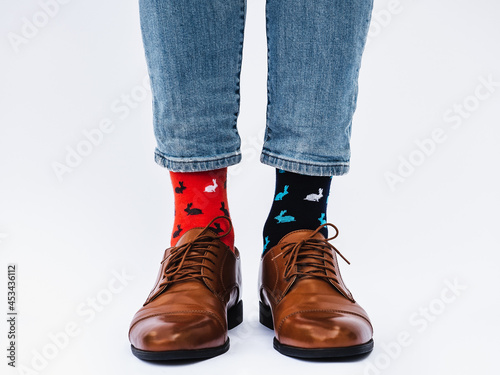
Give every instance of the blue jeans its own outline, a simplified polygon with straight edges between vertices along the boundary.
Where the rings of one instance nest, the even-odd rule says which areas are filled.
[[[266,0],[266,23],[268,55],[268,72],[266,130],[260,161],[276,168],[308,175],[341,175],[349,171],[351,123],[357,100],[358,74],[372,11],[373,0]],[[246,8],[246,0],[139,0],[142,35],[153,95],[154,129],[157,142],[155,157],[157,163],[173,171],[183,172],[213,170],[233,165],[241,161],[240,140],[237,128],[240,99],[240,76]]]

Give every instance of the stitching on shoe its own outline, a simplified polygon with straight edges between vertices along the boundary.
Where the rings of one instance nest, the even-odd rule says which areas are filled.
[[[266,286],[263,285],[261,289],[262,290],[264,290],[268,292],[268,297],[270,297],[272,298],[274,303],[277,304],[280,302],[276,297],[272,290]]]
[[[277,290],[279,276],[279,271],[276,260],[273,258],[275,258],[274,254],[274,248],[270,250],[270,252],[271,260],[274,266],[276,273],[276,275],[274,285],[272,289],[273,291]],[[274,293],[275,292],[271,293],[274,294]]]
[[[227,290],[224,284],[223,278],[223,274],[224,268],[228,253],[227,254],[227,250],[224,254],[224,256],[220,264],[221,264],[220,269],[219,276],[220,284],[222,288],[223,292],[222,295],[224,295],[225,294]]]

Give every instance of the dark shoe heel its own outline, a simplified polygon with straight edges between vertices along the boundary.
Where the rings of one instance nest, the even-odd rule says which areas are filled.
[[[261,324],[262,324],[270,329],[274,329],[273,320],[271,311],[270,307],[267,306],[263,303],[259,301],[259,320]]]
[[[227,312],[228,325],[228,329],[231,329],[242,323],[243,319],[243,303],[241,299],[237,304],[230,308]]]

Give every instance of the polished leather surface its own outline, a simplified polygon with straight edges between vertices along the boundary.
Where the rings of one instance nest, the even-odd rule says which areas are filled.
[[[201,234],[215,237],[215,233],[208,229],[203,234],[204,228],[193,228],[185,233],[179,240],[176,246],[166,250],[155,285],[143,306],[134,316],[129,329],[129,340],[135,348],[147,351],[169,351],[211,348],[223,345],[227,339],[227,310],[240,301],[241,275],[239,253],[237,249],[233,252],[221,241],[215,238],[209,239],[205,248],[197,250],[204,266],[200,267],[196,261],[187,260],[182,267],[192,273],[203,275],[195,278],[179,278],[181,272],[169,277],[170,281],[165,286],[165,275],[173,274],[175,270],[170,261],[179,247],[193,241]]]
[[[298,244],[309,238],[314,238],[319,243],[325,240],[323,235],[312,230],[298,230],[288,234],[274,247],[264,254],[261,264],[259,289],[261,301],[271,309],[276,339],[282,344],[305,349],[335,348],[348,347],[364,344],[372,340],[373,330],[367,314],[364,310],[354,299],[342,280],[334,250],[323,246],[320,252],[311,247],[298,251],[297,261],[290,270],[292,253],[285,251],[288,244]]]

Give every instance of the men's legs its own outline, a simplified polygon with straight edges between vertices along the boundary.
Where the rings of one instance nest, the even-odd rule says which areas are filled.
[[[283,354],[306,358],[350,356],[369,352],[373,349],[372,328],[366,312],[356,303],[341,279],[336,259],[337,250],[326,239],[328,235],[326,215],[331,176],[346,174],[349,169],[351,124],[356,105],[359,70],[371,16],[372,0],[266,0],[266,14],[268,49],[268,98],[266,131],[261,158],[263,163],[277,168],[274,200],[263,231],[264,251],[261,267],[261,322],[276,331],[274,347]]]
[[[165,252],[155,285],[143,306],[135,315],[130,326],[129,336],[134,355],[144,360],[174,360],[212,357],[223,353],[229,349],[227,330],[242,322],[240,257],[236,248],[228,209],[226,189],[227,167],[241,161],[240,140],[236,126],[239,109],[239,85],[246,6],[246,0],[140,0],[140,15],[143,40],[153,96],[154,127],[157,144],[155,155],[156,162],[170,171],[175,200],[175,218],[170,247]]]

